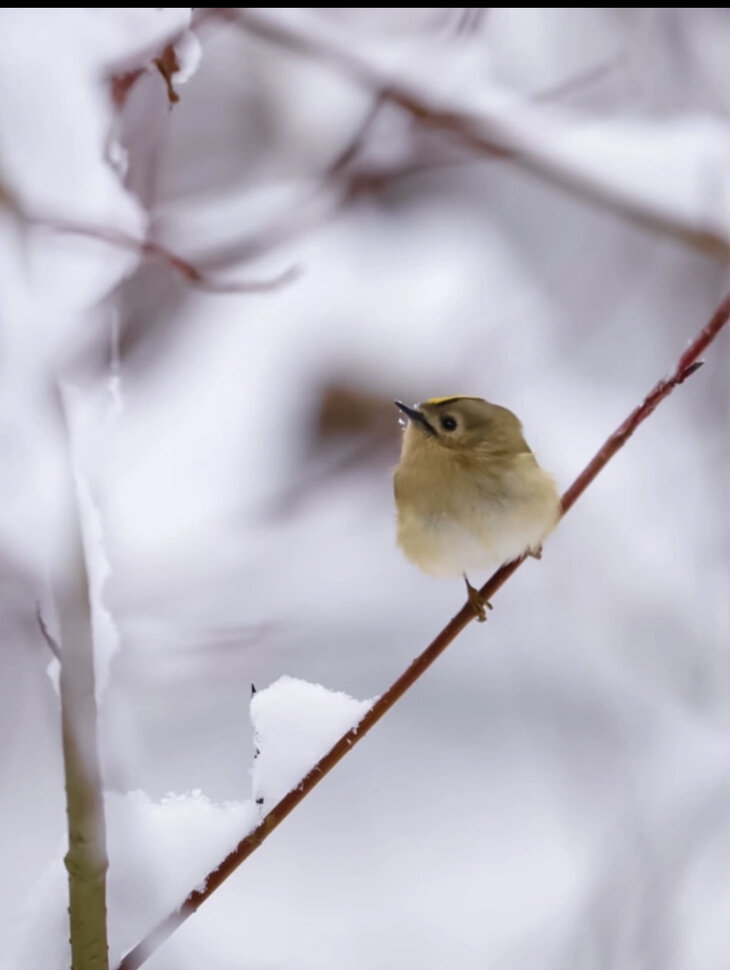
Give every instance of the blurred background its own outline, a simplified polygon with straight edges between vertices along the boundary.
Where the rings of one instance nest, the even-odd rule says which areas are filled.
[[[288,673],[364,699],[382,692],[463,603],[461,583],[424,577],[395,548],[391,477],[401,435],[392,401],[467,393],[514,409],[540,462],[564,488],[709,319],[727,289],[730,230],[730,16],[725,8],[130,8],[5,11],[0,55],[0,478],[0,628],[0,855],[13,875],[0,889],[2,938],[27,947],[28,926],[43,924],[37,887],[65,834],[58,705],[35,605],[53,621],[50,584],[69,567],[69,524],[80,514],[93,590],[104,782],[112,792],[201,792],[217,803],[251,797],[249,693]],[[549,539],[541,562],[527,562],[497,597],[487,625],[472,624],[430,672],[249,861],[148,963],[150,970],[441,967],[549,970],[720,970],[727,967],[730,908],[730,589],[728,333],[708,350],[705,367],[655,412]],[[87,498],[69,496],[69,455]],[[133,941],[164,910],[123,929]]]

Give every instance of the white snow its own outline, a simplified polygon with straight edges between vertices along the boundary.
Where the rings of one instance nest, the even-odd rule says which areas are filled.
[[[110,960],[112,965],[169,913],[177,909],[192,889],[204,887],[205,879],[268,810],[301,780],[340,735],[356,725],[372,703],[290,677],[284,677],[253,695],[250,706],[257,750],[252,769],[254,801],[215,803],[198,790],[183,794],[170,794],[157,801],[140,791],[106,794],[105,805],[109,866],[107,896],[109,915]],[[43,967],[47,970],[60,970],[69,963],[66,917],[67,877],[61,850],[30,893],[19,918],[19,930],[7,966]]]
[[[142,792],[108,793],[105,802],[109,865],[107,890],[110,966],[115,966],[124,954],[169,913],[178,908],[191,890],[204,884],[205,878],[246,833],[255,820],[255,806],[250,802],[216,804],[197,790],[184,794],[171,794],[156,802]],[[55,857],[28,896],[14,945],[6,955],[2,970],[18,967],[66,970],[70,961],[67,918],[68,878],[63,862],[63,849]]]
[[[293,789],[342,735],[357,725],[372,704],[371,700],[359,701],[342,692],[331,691],[320,685],[284,676],[268,687],[255,693],[251,701],[251,717],[257,751],[252,770],[254,796],[267,812],[286,794]]]
[[[201,45],[195,33],[191,30],[185,30],[175,44],[175,51],[179,66],[173,77],[173,84],[177,85],[186,83],[194,74],[199,66],[202,54]]]

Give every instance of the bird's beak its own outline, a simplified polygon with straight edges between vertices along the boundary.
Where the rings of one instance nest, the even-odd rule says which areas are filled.
[[[423,413],[417,409],[406,405],[399,401],[394,401],[395,405],[401,412],[407,416],[409,420],[421,426],[423,430],[430,434],[435,435],[435,431]]]

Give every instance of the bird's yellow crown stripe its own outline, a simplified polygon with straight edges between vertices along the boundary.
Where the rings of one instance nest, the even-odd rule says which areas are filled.
[[[425,402],[428,405],[435,406],[460,400],[467,399],[479,399],[474,396],[466,395],[458,395],[454,396],[437,397],[430,399]]]

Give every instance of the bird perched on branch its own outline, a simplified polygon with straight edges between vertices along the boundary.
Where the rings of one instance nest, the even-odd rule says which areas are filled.
[[[480,621],[486,619],[485,607],[492,607],[469,582],[467,572],[492,568],[528,554],[540,558],[542,542],[560,519],[560,499],[554,480],[538,464],[523,436],[520,420],[510,410],[477,397],[459,396],[431,399],[416,407],[394,402],[406,419],[400,460],[393,478],[398,521],[397,539],[406,556],[428,574],[446,576],[463,574],[472,607]]]

